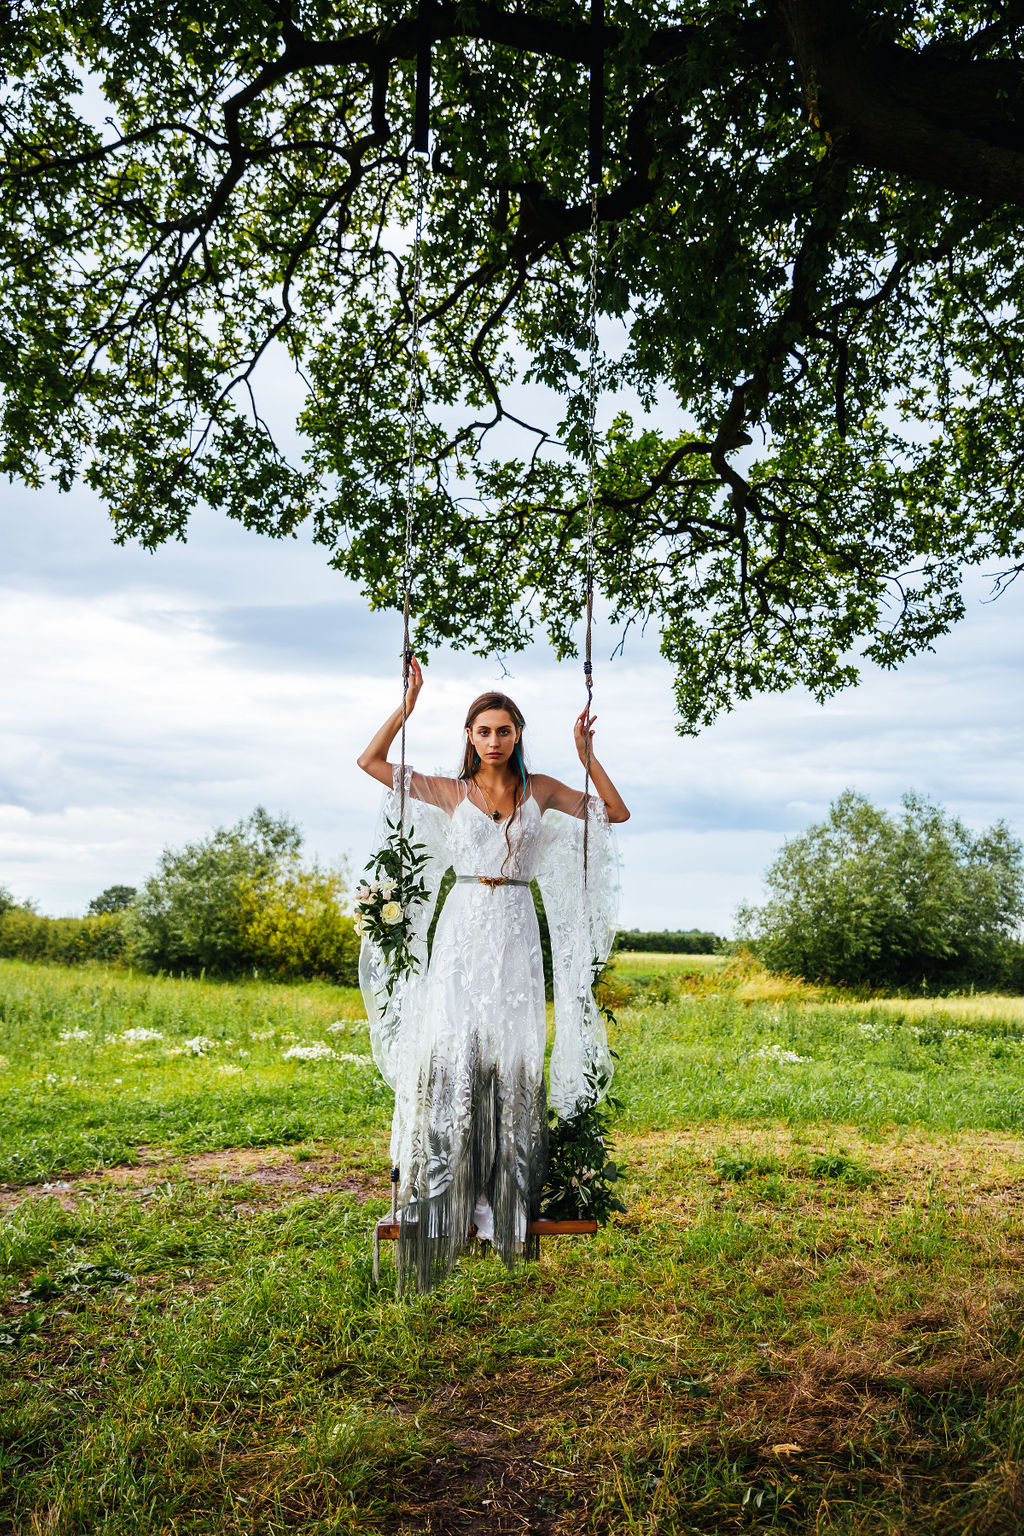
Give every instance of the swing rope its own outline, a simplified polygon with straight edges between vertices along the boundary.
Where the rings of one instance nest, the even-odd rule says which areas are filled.
[[[411,654],[410,620],[414,523],[417,481],[418,437],[418,421],[420,409],[420,339],[423,219],[426,175],[426,158],[417,152],[414,157],[416,170],[415,217],[411,257],[411,315],[409,377],[406,407],[407,447],[404,540],[402,573],[403,607],[402,715],[401,720],[399,824],[400,834],[404,838],[406,800],[406,736]]]
[[[584,541],[585,635],[583,672],[587,698],[585,714],[585,775],[583,833],[583,889],[588,884],[591,765],[591,746],[589,728],[593,702],[592,634],[595,574],[596,428],[596,413],[598,386],[597,282],[598,237],[599,229],[598,202],[602,177],[604,111],[604,57],[603,48],[604,0],[591,0],[591,36],[593,45],[590,66],[588,142],[588,178],[590,189],[588,316],[588,343],[585,537]]]
[[[587,382],[587,470],[584,553],[585,569],[585,637],[583,670],[587,699],[585,715],[585,772],[583,846],[583,878],[585,887],[588,879],[591,764],[591,746],[589,727],[593,701],[593,683],[592,644],[595,567],[596,434],[597,372],[598,367],[597,300],[598,182],[591,185],[591,220],[590,225],[588,326],[589,360]]]

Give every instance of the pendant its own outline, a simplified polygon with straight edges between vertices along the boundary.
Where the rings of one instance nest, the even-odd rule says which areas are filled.
[[[500,813],[495,810],[492,814],[492,820],[496,823],[500,821]]]

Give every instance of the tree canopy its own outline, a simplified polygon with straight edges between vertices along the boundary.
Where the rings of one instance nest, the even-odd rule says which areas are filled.
[[[114,884],[103,891],[89,902],[87,913],[93,915],[102,915],[124,911],[130,906],[137,892],[135,887],[124,884]]]
[[[815,980],[867,986],[907,986],[1005,982],[1009,967],[1021,954],[1016,935],[1024,910],[1024,848],[1001,821],[977,835],[940,807],[914,794],[904,795],[902,813],[896,818],[873,806],[867,798],[849,789],[831,806],[826,819],[785,842],[766,873],[767,901],[760,907],[741,908],[737,918],[741,936],[751,941],[770,966]]]
[[[855,679],[860,655],[890,666],[935,640],[962,614],[962,568],[985,560],[1006,574],[1023,566],[1021,212],[1024,201],[1024,18],[997,0],[779,0],[636,1],[609,5],[604,33],[607,153],[599,204],[598,301],[603,318],[601,383],[615,415],[601,438],[596,577],[612,616],[659,627],[687,729],[751,692],[805,683],[821,697]],[[419,28],[413,0],[80,0],[8,0],[0,41],[0,244],[7,277],[0,321],[0,467],[32,484],[85,480],[108,505],[118,536],[154,545],[181,536],[200,501],[273,536],[305,526],[377,605],[396,603],[410,325],[411,85]],[[435,83],[424,261],[423,482],[416,515],[415,605],[419,642],[514,650],[540,626],[565,655],[582,605],[587,78],[592,42],[584,0],[437,1],[431,23]],[[271,359],[289,359],[302,382],[301,452],[289,458],[265,418]]]

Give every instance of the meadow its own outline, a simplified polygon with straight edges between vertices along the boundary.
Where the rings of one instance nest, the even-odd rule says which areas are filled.
[[[386,1208],[390,1095],[372,1068],[359,995],[330,985],[233,985],[0,962],[0,1532],[123,1536],[175,1533],[652,1533],[760,1531],[1002,1536],[1024,1523],[1024,998],[855,999],[832,995],[718,956],[618,956],[604,987],[618,1057],[616,1136],[628,1212],[591,1239],[547,1239],[540,1262],[509,1275],[495,1258],[470,1252],[449,1284],[431,1297],[396,1298],[387,1254],[380,1286],[371,1277],[369,1231]]]

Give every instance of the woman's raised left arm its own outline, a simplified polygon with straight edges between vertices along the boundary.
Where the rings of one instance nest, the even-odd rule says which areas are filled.
[[[588,747],[590,754],[590,778],[592,789],[604,802],[609,822],[620,823],[629,820],[630,813],[606,771],[593,753],[594,715],[588,720],[585,710],[575,721],[574,736],[581,763],[586,767]],[[577,817],[582,817],[584,813],[583,797],[580,792],[555,780],[537,775],[535,779],[539,785],[543,781],[546,792],[542,809],[556,809]]]
[[[620,823],[629,820],[630,813],[606,771],[594,755],[593,740],[596,716],[590,716],[585,709],[577,719],[574,726],[574,737],[581,763],[586,767],[588,750],[591,783],[594,791],[605,803],[609,822]]]

